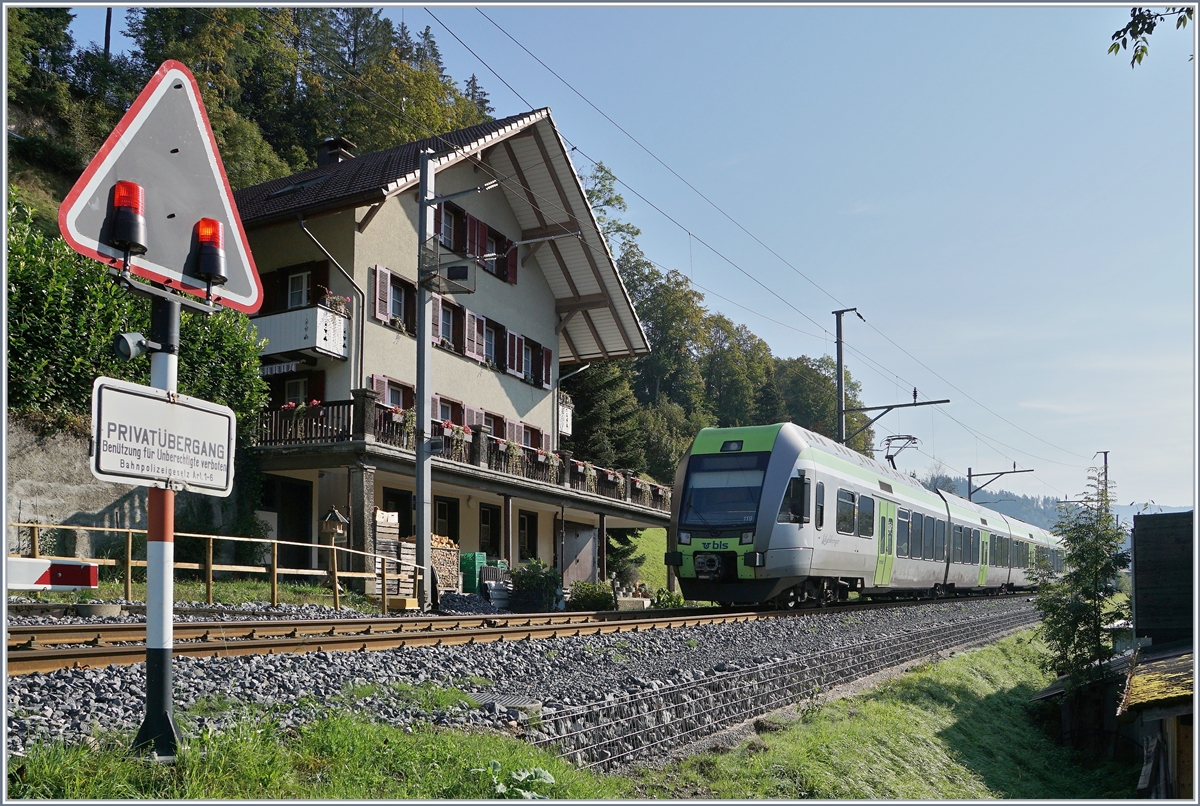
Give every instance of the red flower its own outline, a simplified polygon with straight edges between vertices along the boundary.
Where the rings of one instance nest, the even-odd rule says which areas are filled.
[[[321,401],[316,399],[314,399],[310,401],[308,405],[311,407],[318,407],[321,405]]]
[[[442,427],[448,429],[453,427],[453,424],[451,420],[448,419],[442,422]]]
[[[293,410],[296,408],[296,404],[293,402],[289,402],[284,404],[281,408],[281,410]]]
[[[471,435],[472,433],[470,426],[464,426],[463,431],[466,435]]]

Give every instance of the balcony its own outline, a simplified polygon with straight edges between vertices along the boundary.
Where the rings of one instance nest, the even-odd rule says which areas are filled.
[[[441,422],[430,421],[428,432],[444,437],[444,452],[436,459],[449,468],[459,465],[505,477],[541,483],[607,498],[664,513],[670,512],[671,488],[637,478],[632,474],[573,460],[552,452],[508,442],[477,430],[471,433],[463,428],[445,428]],[[271,411],[260,414],[254,442],[261,446],[316,446],[350,442],[363,436],[364,429],[356,422],[354,401],[329,401],[302,411]],[[413,453],[415,425],[412,412],[393,412],[390,407],[374,403],[372,433],[376,443]]]
[[[316,357],[325,356],[343,359],[349,358],[349,317],[323,305],[312,305],[279,313],[256,317],[252,321],[256,327],[259,339],[266,339],[267,343],[262,352],[263,356],[300,353]]]

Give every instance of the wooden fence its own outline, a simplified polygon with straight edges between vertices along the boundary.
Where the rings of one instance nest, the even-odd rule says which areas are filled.
[[[388,613],[387,597],[389,568],[409,566],[412,570],[398,569],[405,577],[422,579],[422,568],[395,556],[361,551],[326,543],[315,546],[328,552],[328,570],[284,568],[278,567],[278,546],[283,545],[313,548],[315,544],[259,538],[175,532],[174,538],[202,539],[205,543],[205,563],[173,562],[173,569],[205,571],[206,599],[208,604],[213,604],[213,573],[219,571],[264,574],[269,578],[272,606],[278,605],[278,578],[279,574],[331,578],[335,609],[340,609],[339,578],[379,579],[378,590],[385,593],[380,596],[382,613]],[[124,570],[124,599],[131,600],[132,568],[147,566],[147,561],[133,558],[133,534],[147,534],[145,529],[9,522],[8,526],[20,529],[31,529],[31,557],[53,559],[83,559],[103,566],[122,566]],[[59,529],[94,532],[117,532],[126,536],[122,558],[62,557],[41,554],[39,540],[42,531]],[[213,562],[213,543],[219,541],[269,544],[271,555],[270,565],[247,565],[217,564]],[[338,553],[349,556],[360,555],[375,565],[376,571],[338,571]]]

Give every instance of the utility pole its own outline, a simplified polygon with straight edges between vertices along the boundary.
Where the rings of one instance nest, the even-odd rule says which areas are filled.
[[[1093,455],[1093,459],[1097,454],[1103,454],[1102,485],[1102,491],[1104,499],[1106,511],[1109,509],[1108,494],[1108,458],[1109,450],[1102,450]]]
[[[415,408],[416,423],[414,437],[416,453],[415,481],[416,511],[416,564],[422,568],[422,583],[418,592],[420,610],[428,611],[431,600],[431,463],[430,424],[432,419],[430,390],[430,365],[432,358],[432,294],[428,285],[438,272],[438,252],[434,250],[434,260],[430,260],[428,254],[431,248],[437,251],[437,244],[430,244],[434,236],[431,203],[434,196],[435,174],[431,166],[432,149],[424,149],[420,155],[420,166],[418,216],[417,323],[416,397]]]
[[[890,411],[897,408],[912,407],[949,403],[948,399],[932,401],[917,402],[917,388],[913,390],[913,404],[895,404],[886,406],[864,407],[849,409],[845,407],[844,371],[842,317],[846,312],[855,312],[857,316],[865,321],[855,308],[847,308],[832,312],[836,317],[837,394],[838,398],[837,423],[837,443],[845,445],[847,441],[868,428]],[[868,411],[879,411],[881,412],[852,434],[846,435],[845,414],[852,412],[866,412]]]
[[[838,411],[837,422],[837,442],[845,445],[846,439],[844,373],[843,338],[843,315],[848,312],[857,312],[856,307],[832,311],[836,318],[836,358]]]

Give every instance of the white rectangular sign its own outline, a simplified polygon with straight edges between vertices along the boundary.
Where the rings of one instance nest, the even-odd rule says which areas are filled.
[[[233,465],[236,416],[230,408],[195,398],[101,376],[93,384],[91,471],[100,480],[135,485],[180,490],[225,497],[231,492],[234,474]]]

